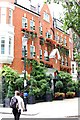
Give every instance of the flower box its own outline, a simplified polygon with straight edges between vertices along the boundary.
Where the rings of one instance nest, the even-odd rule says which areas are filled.
[[[57,92],[56,91],[54,98],[55,96],[55,99],[59,100],[63,100],[65,97],[65,93]]]
[[[66,98],[71,98],[75,97],[75,92],[67,92],[66,94]]]

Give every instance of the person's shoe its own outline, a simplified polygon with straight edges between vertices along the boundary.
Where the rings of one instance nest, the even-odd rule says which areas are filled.
[[[23,110],[26,111],[27,111],[27,109]]]

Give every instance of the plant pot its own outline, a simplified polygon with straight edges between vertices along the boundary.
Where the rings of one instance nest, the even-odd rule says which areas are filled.
[[[52,94],[48,93],[46,95],[46,101],[52,101]]]
[[[61,96],[59,96],[54,99],[58,100],[63,100],[63,97]]]
[[[80,97],[80,92],[78,92],[78,97]]]
[[[34,104],[35,102],[35,96],[33,95],[29,95],[28,98],[28,104]]]

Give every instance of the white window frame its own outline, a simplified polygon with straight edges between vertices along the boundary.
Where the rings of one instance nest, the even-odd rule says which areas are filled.
[[[28,22],[27,18],[23,17],[22,18],[22,28],[27,28],[28,26]]]
[[[62,37],[60,35],[59,40],[59,42],[62,43]]]
[[[40,25],[39,30],[41,36],[43,33],[43,28],[41,22]]]
[[[50,21],[49,14],[45,12],[44,11],[43,18],[44,20],[48,22]]]
[[[27,38],[24,38],[24,35],[22,38],[22,56],[24,56],[24,46],[26,46],[26,51],[27,49]]]
[[[58,41],[59,37],[58,39],[58,34],[55,34],[55,40]]]
[[[42,49],[40,49],[40,59],[42,59]]]
[[[47,50],[44,50],[44,59],[47,60],[48,54]]]
[[[12,25],[12,9],[9,9],[9,24]]]
[[[64,58],[64,57],[62,55],[61,64],[64,65],[64,61],[65,63]]]
[[[63,43],[66,47],[66,38],[64,38]]]
[[[30,45],[30,53],[30,57],[34,57],[35,47],[36,46]],[[32,48],[34,50],[31,51]]]
[[[51,36],[50,32],[46,32],[46,38],[52,38],[51,37]],[[50,37],[49,36],[50,34]]]
[[[30,20],[30,30],[35,30],[35,21],[34,20]]]

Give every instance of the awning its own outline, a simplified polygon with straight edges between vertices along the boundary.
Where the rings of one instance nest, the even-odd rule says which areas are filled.
[[[57,70],[56,68],[47,68],[46,73],[48,75],[52,74],[54,77],[54,72],[58,71]]]
[[[56,48],[57,49],[53,49],[49,56],[49,58],[55,58],[56,56],[55,57],[56,53],[58,55],[58,59],[62,58],[60,56],[59,50]]]

